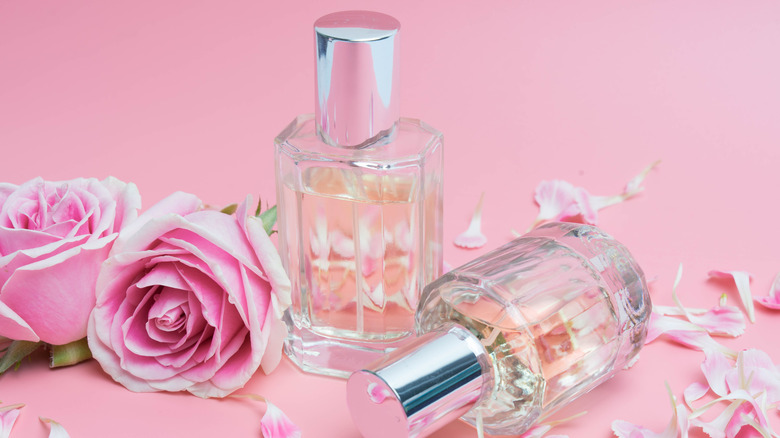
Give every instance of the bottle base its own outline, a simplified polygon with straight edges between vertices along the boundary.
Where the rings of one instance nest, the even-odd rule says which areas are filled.
[[[370,364],[403,345],[413,338],[411,334],[392,341],[381,342],[327,337],[304,328],[295,328],[290,333],[285,341],[284,348],[285,353],[295,365],[305,372],[310,373],[346,379],[354,372],[365,368]]]

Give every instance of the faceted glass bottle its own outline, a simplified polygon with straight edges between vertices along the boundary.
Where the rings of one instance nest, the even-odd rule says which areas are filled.
[[[442,273],[442,134],[418,120],[397,117],[398,24],[394,19],[383,14],[355,11],[325,16],[316,23],[318,94],[316,114],[297,117],[276,139],[276,172],[280,254],[293,286],[291,307],[284,317],[290,331],[285,346],[286,354],[304,371],[334,376],[345,377],[403,344],[414,334],[414,315],[422,288]]]
[[[541,418],[589,391],[632,362],[644,344],[651,307],[643,272],[625,247],[595,227],[575,224],[556,223],[543,226],[443,276],[425,289],[416,318],[419,338],[413,343],[352,376],[348,383],[348,400],[357,426],[366,437],[425,436],[459,416],[473,425],[480,418],[486,432],[498,435],[522,434]]]

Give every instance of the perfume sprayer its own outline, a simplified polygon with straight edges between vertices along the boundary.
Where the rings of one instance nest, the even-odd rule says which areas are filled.
[[[551,222],[443,276],[425,288],[415,317],[418,339],[352,375],[347,384],[348,405],[357,428],[366,438],[425,437],[457,417],[475,425],[480,422],[487,433],[499,435],[522,434],[540,419],[612,377],[616,371],[632,365],[645,341],[651,305],[644,275],[627,248],[594,226]]]

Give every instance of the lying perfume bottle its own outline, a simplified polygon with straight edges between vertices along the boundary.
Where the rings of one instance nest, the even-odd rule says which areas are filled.
[[[348,404],[356,426],[366,438],[419,437],[428,435],[449,421],[459,417],[475,426],[479,420],[487,433],[499,435],[520,435],[539,420],[608,379],[617,371],[631,364],[644,344],[651,305],[643,272],[624,246],[597,228],[578,224],[553,223],[541,227],[445,275],[425,288],[416,317],[418,339],[351,376],[347,384]]]
[[[291,307],[285,317],[290,332],[284,348],[287,354],[303,371],[345,377],[413,338],[414,315],[422,288],[442,274],[442,134],[417,119],[399,118],[399,21],[389,16],[375,12],[351,11],[331,14],[318,19],[314,25],[316,48],[316,114],[297,117],[276,139],[276,173],[280,254],[293,286]]]

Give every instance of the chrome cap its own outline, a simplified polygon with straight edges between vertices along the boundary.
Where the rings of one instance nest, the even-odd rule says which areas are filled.
[[[365,438],[383,438],[424,437],[469,411],[479,399],[484,384],[491,379],[490,369],[484,349],[478,340],[461,326],[453,325],[441,331],[431,332],[423,335],[405,347],[395,351],[366,369],[353,373],[347,383],[347,401],[354,423]]]
[[[365,11],[345,11],[327,15],[317,20],[314,25],[316,44],[316,103],[315,118],[319,135],[327,143],[335,146],[361,148],[385,139],[392,140],[399,117],[399,92],[400,72],[399,68],[400,24],[395,18],[381,13]]]

